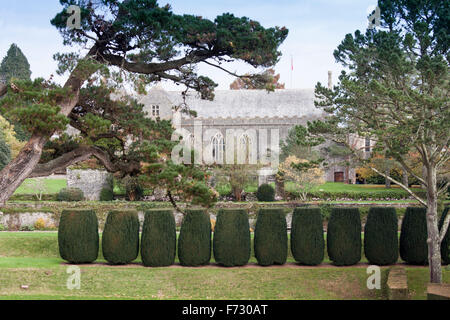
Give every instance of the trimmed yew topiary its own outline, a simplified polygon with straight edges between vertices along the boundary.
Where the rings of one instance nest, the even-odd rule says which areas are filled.
[[[445,236],[441,244],[441,256],[443,264],[447,265],[450,264],[450,227],[449,227]],[[439,230],[441,230],[444,223],[444,221],[447,216],[449,212],[449,207],[446,207],[444,211],[439,222]]]
[[[369,211],[364,231],[364,251],[369,263],[377,265],[387,265],[394,264],[397,262],[399,254],[398,231],[398,221],[395,208],[377,207],[371,207]]]
[[[330,260],[336,265],[339,266],[353,265],[358,263],[361,259],[361,252],[362,248],[361,237],[361,223],[359,210],[356,208],[333,208],[329,220],[327,234],[327,249]]]
[[[299,263],[305,265],[317,265],[321,264],[324,258],[324,250],[325,246],[323,230],[323,221],[321,211],[319,208],[297,208],[293,211],[291,230],[291,249],[294,259]]]
[[[258,187],[256,195],[258,201],[265,202],[273,202],[275,199],[275,190],[271,185],[267,184],[262,184],[262,185]]]
[[[258,213],[255,229],[254,242],[254,252],[259,265],[266,266],[276,264],[281,265],[285,263],[287,259],[288,244],[287,231],[287,226],[285,216],[283,209],[260,209]]]
[[[231,210],[226,210],[222,209],[218,213],[214,231],[213,246],[214,257],[216,262],[227,267],[238,266],[242,266],[247,264],[250,257],[251,249],[250,229],[247,211],[243,209]]]
[[[424,265],[428,264],[427,228],[426,215],[426,209],[421,207],[408,207],[406,210],[401,227],[400,246],[400,253],[401,259],[405,261],[407,264],[418,265]]]
[[[98,258],[99,245],[98,222],[95,212],[91,210],[63,210],[60,219],[58,231],[58,239],[59,251],[61,258],[71,263],[79,264],[86,263],[90,263],[94,261]]]
[[[137,258],[139,251],[139,231],[140,225],[138,215],[136,211],[128,210],[122,211],[112,211],[108,214],[102,237],[102,250],[104,258],[111,264],[118,265],[130,263]]]
[[[175,263],[176,249],[176,223],[172,210],[150,210],[145,212],[145,218],[142,232],[141,245],[141,255],[144,266],[153,267],[158,267],[169,266]]]
[[[199,266],[208,264],[211,258],[211,224],[209,215],[207,214],[205,210],[187,210],[187,211],[181,226],[178,242],[178,257],[181,265],[186,266]]]

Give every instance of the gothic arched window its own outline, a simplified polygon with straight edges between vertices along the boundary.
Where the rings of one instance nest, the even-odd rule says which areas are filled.
[[[212,147],[212,158],[214,162],[219,164],[223,164],[224,155],[225,147],[223,135],[221,133],[217,133],[212,139],[211,141]]]
[[[249,135],[245,134],[244,134],[239,138],[239,143],[238,152],[240,152],[240,158],[238,155],[238,159],[241,159],[245,162],[241,164],[250,164],[253,155],[252,152],[252,140]]]

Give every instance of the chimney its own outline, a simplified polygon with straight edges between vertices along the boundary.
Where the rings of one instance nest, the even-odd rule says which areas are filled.
[[[332,76],[332,71],[328,71],[328,87],[331,91],[333,89]]]

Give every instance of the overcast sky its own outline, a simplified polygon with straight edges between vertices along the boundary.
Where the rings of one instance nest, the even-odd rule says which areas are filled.
[[[356,29],[366,30],[368,13],[376,4],[376,0],[229,0],[167,0],[158,2],[164,4],[169,3],[175,13],[185,13],[198,15],[211,19],[228,11],[238,16],[246,16],[261,23],[264,27],[283,26],[289,28],[289,36],[280,48],[283,56],[275,68],[277,73],[281,73],[281,82],[285,83],[287,88],[313,88],[317,82],[327,83],[327,70],[332,70],[335,82],[341,69],[333,57],[333,52],[347,33],[353,33]],[[55,73],[56,65],[52,58],[54,52],[71,51],[62,45],[62,39],[54,27],[50,25],[50,21],[61,8],[58,0],[0,0],[0,60],[4,57],[11,43],[16,43],[23,51],[31,65],[32,77],[42,77],[46,78]],[[219,84],[219,89],[228,89],[233,77],[207,66],[202,66],[200,71]],[[253,70],[241,62],[228,65],[229,70],[243,73]],[[294,62],[294,70],[291,74],[291,56]],[[168,89],[177,88],[169,84],[163,85]],[[57,81],[63,83],[65,78],[56,77]]]

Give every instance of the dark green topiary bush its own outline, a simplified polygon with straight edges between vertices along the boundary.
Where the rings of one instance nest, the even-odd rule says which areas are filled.
[[[238,266],[242,266],[247,264],[250,257],[251,250],[250,229],[247,211],[243,209],[231,210],[222,210],[219,211],[214,231],[213,246],[214,257],[216,262],[227,267]]]
[[[325,247],[323,231],[323,223],[321,211],[319,208],[296,208],[293,213],[291,229],[291,250],[294,258],[298,263],[306,265],[320,265],[324,258],[324,247]]]
[[[361,237],[361,221],[359,211],[357,208],[333,208],[329,219],[327,235],[327,249],[330,260],[336,265],[341,266],[357,264],[361,259],[361,252],[362,248]]]
[[[443,264],[447,265],[450,264],[450,227],[449,227],[445,236],[441,244],[441,256]],[[449,207],[446,207],[441,217],[439,224],[439,230],[441,230],[445,219],[449,212]]]
[[[176,223],[172,210],[150,210],[145,213],[145,217],[142,234],[141,245],[141,255],[144,266],[153,267],[160,267],[172,265],[175,261],[176,251]]]
[[[287,226],[285,216],[283,209],[260,209],[258,213],[255,229],[254,242],[254,250],[256,259],[260,265],[265,266],[276,264],[282,265],[286,262],[288,247]]]
[[[62,188],[58,194],[57,199],[59,201],[71,202],[82,201],[84,200],[84,195],[82,190],[78,188],[64,188],[63,190]]]
[[[104,258],[111,264],[117,265],[130,263],[137,258],[139,251],[139,229],[140,227],[138,215],[136,211],[126,210],[124,211],[112,211],[108,214],[102,237],[102,250]]]
[[[90,263],[96,260],[98,256],[99,246],[98,221],[95,212],[91,210],[64,210],[61,215],[58,231],[58,241],[60,256],[65,260],[71,263],[75,263],[79,264],[84,263]]]
[[[100,201],[113,201],[114,199],[114,194],[112,189],[110,188],[104,188],[101,190],[100,197]]]
[[[371,207],[369,211],[364,231],[364,251],[369,263],[377,265],[388,265],[397,263],[399,253],[398,234],[398,221],[395,208]]]
[[[258,189],[256,195],[258,201],[265,202],[273,202],[275,199],[275,191],[273,187],[271,185],[267,184],[262,184]]]
[[[426,265],[428,262],[427,228],[426,217],[426,209],[419,207],[408,207],[405,213],[401,227],[400,246],[400,255],[402,260],[404,260],[407,264],[418,265]]]
[[[188,210],[181,227],[178,242],[178,257],[181,265],[186,266],[196,266],[205,265],[209,263],[211,256],[211,224],[209,216],[204,210]]]

